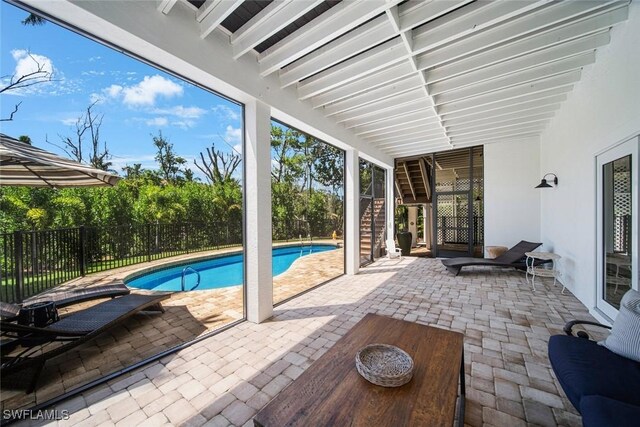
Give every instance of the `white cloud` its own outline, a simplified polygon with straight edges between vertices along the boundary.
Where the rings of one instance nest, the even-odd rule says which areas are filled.
[[[190,120],[186,119],[188,120],[176,120],[171,122],[171,125],[174,126],[178,127],[184,130],[186,130],[192,128],[197,124],[194,120]]]
[[[242,140],[242,129],[240,128],[234,128],[233,126],[229,125],[228,125],[224,136],[224,140],[229,144],[233,146],[234,145],[240,144]]]
[[[95,56],[93,57],[89,57],[88,60],[90,62],[92,62],[102,59],[101,56]]]
[[[149,126],[156,126],[163,127],[167,126],[169,122],[167,118],[165,117],[155,117],[155,118],[147,120],[145,123]]]
[[[78,120],[78,118],[65,118],[60,120],[61,123],[67,126],[70,126],[76,124]]]
[[[235,152],[239,154],[242,154],[242,145],[243,144],[240,143],[236,144],[232,147]]]
[[[234,120],[239,120],[241,114],[239,106],[237,111],[226,105],[221,104],[214,106],[211,110],[215,113],[227,119]]]
[[[159,75],[145,76],[142,81],[135,85],[123,88],[122,91],[124,104],[131,106],[153,106],[159,96],[169,98],[182,95],[184,89],[180,85]]]
[[[105,72],[103,71],[90,70],[88,71],[84,71],[80,74],[87,76],[101,76],[105,75]]]
[[[199,118],[206,113],[206,110],[195,106],[189,107],[185,107],[180,105],[169,108],[161,109],[155,109],[153,113],[160,114],[164,114],[176,116],[181,118],[190,119],[194,119]]]
[[[6,86],[17,81],[18,79],[27,77],[29,81],[27,86],[19,87],[6,92],[6,94],[21,95],[39,93],[45,93],[45,88],[50,89],[51,85],[50,81],[53,77],[55,70],[52,60],[45,56],[31,53],[23,49],[11,50],[11,54],[16,63],[12,76],[3,78],[2,84]],[[59,87],[57,92],[62,92],[63,88]],[[60,81],[57,85],[60,86]]]

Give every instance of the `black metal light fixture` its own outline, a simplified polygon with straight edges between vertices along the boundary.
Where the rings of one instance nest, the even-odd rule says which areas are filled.
[[[540,184],[535,187],[536,188],[553,188],[553,186],[549,184],[546,178],[548,176],[553,176],[553,182],[556,187],[558,184],[558,179],[556,175],[552,173],[547,173],[549,174],[545,174],[540,183]]]

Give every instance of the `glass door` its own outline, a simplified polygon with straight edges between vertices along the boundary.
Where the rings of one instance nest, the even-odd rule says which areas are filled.
[[[597,196],[597,246],[598,250],[597,287],[597,308],[610,318],[615,319],[620,306],[620,299],[629,288],[638,289],[638,171],[639,137],[635,137],[597,156],[598,177]]]

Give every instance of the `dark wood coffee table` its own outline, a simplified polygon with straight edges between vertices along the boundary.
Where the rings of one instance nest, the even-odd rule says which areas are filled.
[[[458,407],[458,425],[463,426],[465,397],[463,343],[463,335],[455,332],[372,314],[368,314],[359,322],[326,353],[313,364],[259,412],[254,419],[254,425],[261,427],[300,426],[453,426],[460,382],[460,397]],[[355,356],[359,349],[371,343],[392,344],[404,350],[414,359],[414,375],[410,382],[400,387],[386,388],[371,384],[359,375],[355,366]]]

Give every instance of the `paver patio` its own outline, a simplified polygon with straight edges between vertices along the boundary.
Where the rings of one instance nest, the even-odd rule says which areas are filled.
[[[41,403],[81,385],[118,370],[222,326],[243,319],[243,286],[171,294],[171,298],[163,303],[166,313],[142,314],[133,316],[110,331],[48,362],[38,382],[39,386],[35,393],[28,394],[15,390],[2,390],[1,398],[2,410],[24,408]],[[281,301],[337,276],[343,273],[344,250],[340,249],[308,255],[296,260],[288,270],[274,278],[274,302]],[[80,287],[123,279],[134,272],[185,260],[205,257],[226,252],[225,250],[185,255],[107,271],[91,275],[68,282],[60,287]],[[63,312],[85,308],[103,300],[73,306]],[[146,292],[132,289],[133,292]]]
[[[296,378],[366,314],[371,312],[459,331],[465,333],[465,359],[467,378],[467,401],[465,422],[471,426],[488,425],[509,426],[528,425],[580,425],[580,418],[562,392],[546,358],[549,335],[559,334],[565,321],[576,318],[590,319],[587,309],[569,292],[561,293],[561,286],[554,287],[546,280],[533,291],[521,272],[475,268],[454,277],[448,274],[438,259],[405,258],[401,261],[379,260],[355,276],[343,276],[276,307],[273,318],[261,324],[245,322],[134,372],[58,405],[55,409],[71,411],[71,418],[49,425],[118,426],[168,424],[190,426],[252,425],[251,419],[268,401]]]

